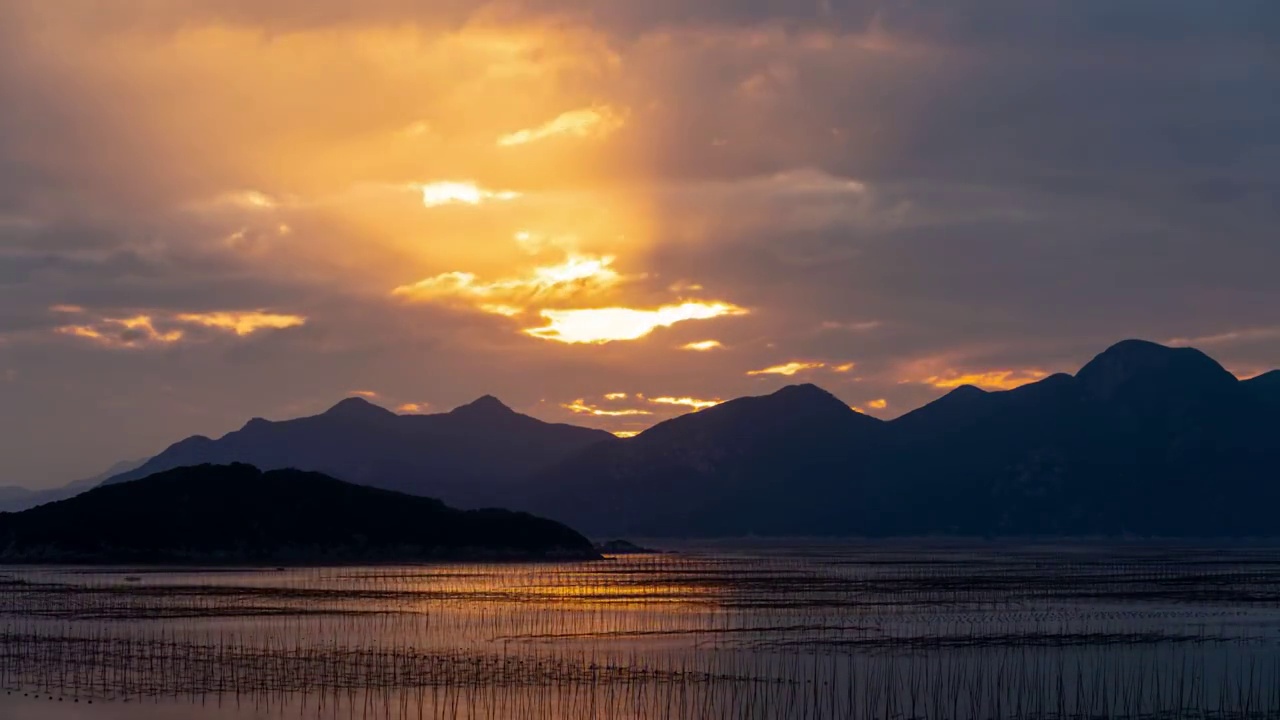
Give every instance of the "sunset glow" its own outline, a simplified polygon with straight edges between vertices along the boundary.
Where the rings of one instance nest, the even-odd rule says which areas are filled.
[[[567,111],[539,126],[521,130],[505,135],[498,139],[497,144],[504,147],[521,145],[557,136],[589,137],[609,135],[624,124],[624,116],[608,107],[593,107]]]
[[[563,404],[562,407],[574,413],[592,415],[606,417],[617,417],[651,415],[652,413],[646,410],[636,409],[620,409],[616,410],[600,408],[586,403],[585,400],[580,398],[575,400],[570,403]]]
[[[245,312],[183,313],[176,316],[176,322],[192,324],[229,331],[240,336],[246,336],[265,329],[283,329],[301,326],[306,323],[306,318],[295,315],[278,314],[259,311]]]
[[[715,340],[704,340],[688,343],[680,347],[681,349],[700,352],[704,352],[723,348],[723,344],[719,341]]]
[[[520,197],[519,193],[512,191],[494,191],[481,188],[471,182],[441,181],[426,184],[421,186],[422,199],[423,205],[429,208],[453,204],[477,205],[488,200],[510,200]]]
[[[684,406],[699,410],[715,406],[720,404],[724,401],[718,399],[714,400],[705,400],[688,397],[655,397],[646,399],[651,403],[667,405]]]
[[[393,290],[393,294],[417,302],[462,302],[489,313],[513,316],[547,303],[556,303],[601,292],[621,282],[621,275],[611,267],[614,261],[613,256],[591,256],[571,254],[562,263],[531,268],[526,275],[485,282],[472,273],[456,271],[441,274]]]
[[[530,336],[571,344],[605,343],[640,339],[656,329],[694,320],[709,320],[718,317],[747,314],[747,310],[731,304],[719,302],[709,303],[691,301],[677,305],[664,306],[651,310],[643,310],[628,308],[608,308],[561,310],[543,310],[539,313],[547,322],[546,326],[524,330]]]
[[[940,389],[952,389],[965,385],[971,385],[985,389],[1008,390],[1048,377],[1048,372],[1034,370],[1001,370],[973,373],[962,373],[952,372],[944,375],[928,377],[923,382]]]
[[[783,364],[771,366],[761,369],[748,371],[746,374],[751,376],[766,375],[778,375],[790,377],[802,372],[823,368],[827,365],[822,362],[792,361]]]

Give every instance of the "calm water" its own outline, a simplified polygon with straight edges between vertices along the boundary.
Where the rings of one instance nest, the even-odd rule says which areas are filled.
[[[1280,550],[1097,545],[916,547],[897,545],[686,549],[678,554],[617,557],[600,562],[532,565],[470,565],[181,572],[130,569],[0,568],[0,718],[370,718],[757,718],[1280,717]]]

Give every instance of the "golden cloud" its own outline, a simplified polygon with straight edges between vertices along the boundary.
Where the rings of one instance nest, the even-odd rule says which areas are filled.
[[[531,306],[573,299],[584,294],[599,293],[618,284],[623,277],[612,268],[613,256],[594,256],[571,254],[563,263],[534,268],[525,276],[485,282],[468,272],[448,272],[394,289],[393,294],[415,301],[459,301],[483,311],[508,316],[520,315]]]
[[[867,405],[872,408],[879,409],[883,409],[887,407],[888,403],[886,399],[875,399],[868,402]]]
[[[825,362],[793,361],[784,364],[772,366],[757,370],[748,371],[746,374],[751,376],[766,375],[770,375],[793,376],[801,372],[827,367]]]
[[[228,331],[240,336],[247,336],[259,331],[269,329],[278,330],[302,326],[308,321],[303,316],[272,313],[260,311],[234,312],[225,311],[201,313],[182,313],[175,316],[177,322],[196,325]]]
[[[560,406],[575,413],[607,417],[619,417],[630,416],[651,415],[651,412],[643,409],[627,409],[613,410],[603,409],[586,403],[585,399],[579,398],[570,403],[565,403]]]
[[[1048,373],[1037,369],[1026,370],[999,370],[971,373],[952,371],[939,375],[926,378],[922,382],[940,389],[952,389],[965,385],[971,385],[986,389],[1009,390],[1047,377]]]
[[[353,390],[348,393],[350,395],[362,397],[368,399],[374,399],[380,397],[378,392],[370,390]]]
[[[506,147],[522,145],[557,136],[590,137],[603,137],[619,129],[625,122],[625,113],[616,111],[607,106],[595,106],[567,111],[536,127],[524,129],[501,136],[497,141],[497,146]]]
[[[705,400],[688,397],[650,397],[647,402],[658,404],[692,407],[695,411],[715,406],[721,404],[723,401],[719,399],[709,400]]]
[[[619,430],[617,431],[613,431],[612,435],[613,434],[617,437],[625,439],[634,437],[640,434],[641,431],[625,430]]]
[[[856,366],[854,362],[849,362],[833,366],[830,368],[832,372],[841,373],[847,373],[852,371]]]
[[[677,305],[667,305],[652,309],[638,309],[622,307],[559,310],[545,309],[539,313],[547,322],[547,326],[523,330],[526,334],[542,339],[571,344],[601,344],[616,341],[636,340],[649,334],[656,329],[694,320],[704,320],[727,316],[748,314],[746,309],[724,302],[688,301]]]
[[[702,341],[691,342],[681,346],[681,349],[691,351],[704,352],[724,348],[723,344],[717,340],[704,340]]]
[[[176,343],[184,338],[184,333],[178,329],[162,330],[157,329],[152,318],[147,315],[137,315],[132,317],[116,318],[102,318],[92,323],[65,325],[54,329],[55,333],[92,341],[111,348],[138,348]]]
[[[169,345],[190,338],[187,332],[174,325],[194,325],[226,332],[242,337],[264,330],[278,330],[303,325],[307,321],[303,316],[278,314],[261,311],[219,311],[203,313],[145,313],[123,317],[109,317],[88,318],[85,322],[54,327],[54,333],[92,341],[110,348],[137,348]],[[83,307],[58,305],[50,309],[61,314],[87,314]]]
[[[476,205],[489,200],[512,200],[520,197],[520,193],[510,190],[496,191],[485,189],[470,181],[438,181],[417,186],[422,195],[422,202],[425,207],[430,208],[453,204]]]
[[[622,400],[628,398],[628,393],[622,392],[614,392],[612,393],[606,393],[604,396],[605,399],[610,400]]]
[[[404,414],[420,414],[425,412],[428,407],[428,403],[410,402],[408,403],[403,403],[397,407],[397,412]]]

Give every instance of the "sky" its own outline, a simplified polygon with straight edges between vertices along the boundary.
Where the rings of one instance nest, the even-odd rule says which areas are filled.
[[[441,412],[488,393],[533,416],[627,433],[722,400],[812,381],[868,414],[892,419],[966,382],[998,390],[1078,367],[1113,342],[1131,337],[1202,348],[1242,378],[1280,365],[1280,7],[1272,0],[813,0],[529,0],[514,2],[376,0],[0,0],[0,483],[44,487],[96,474],[118,460],[147,456],[190,434],[222,435],[255,416],[280,419],[316,413],[354,393],[401,412]]]

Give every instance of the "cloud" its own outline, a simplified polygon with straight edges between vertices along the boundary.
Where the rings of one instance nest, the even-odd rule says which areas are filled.
[[[878,409],[885,409],[888,405],[888,401],[885,399],[875,399],[867,402],[867,406],[871,408]]]
[[[802,372],[818,369],[826,367],[826,363],[821,362],[803,361],[791,361],[783,364],[771,366],[761,369],[748,371],[746,374],[751,376],[766,375],[778,375],[790,377]]]
[[[417,402],[411,402],[407,403],[403,403],[396,408],[397,412],[403,414],[422,414],[426,412],[429,406],[429,403]]]
[[[222,311],[199,313],[179,313],[172,318],[179,323],[191,324],[228,331],[240,336],[246,336],[264,330],[278,330],[302,326],[307,322],[305,317],[295,315],[272,313],[258,310],[244,312]]]
[[[0,440],[0,478],[71,479],[193,433],[215,434],[239,427],[245,417],[313,413],[375,374],[386,397],[457,403],[491,392],[522,408],[592,389],[659,388],[670,398],[730,398],[759,391],[745,370],[820,359],[827,368],[798,372],[856,400],[883,399],[894,412],[922,405],[970,375],[994,389],[1034,377],[1011,369],[1072,372],[1108,343],[1131,335],[1200,345],[1241,373],[1274,366],[1280,222],[1279,81],[1273,46],[1280,23],[1276,2],[1223,10],[1218,4],[1051,0],[1003,13],[980,0],[941,3],[543,0],[519,3],[194,0],[123,2],[13,0],[0,5],[0,119],[0,366],[22,373],[3,398],[29,421]],[[307,321],[284,332],[269,326],[250,332],[177,320],[178,315],[270,307]],[[669,320],[655,312],[689,302],[751,309],[732,322]],[[599,399],[604,408],[644,407],[658,416],[688,407]],[[558,420],[625,424],[550,405]],[[169,351],[85,353],[83,348],[128,346]],[[540,278],[535,269],[565,267],[576,279]],[[710,336],[730,351],[693,353]]]
[[[685,350],[701,352],[709,351],[724,348],[723,344],[717,340],[703,340],[687,343],[681,346],[681,349]]]
[[[438,181],[420,185],[423,205],[428,208],[457,204],[468,205],[477,205],[490,200],[504,201],[519,198],[521,193],[509,190],[495,191],[482,188],[470,181]]]
[[[613,267],[613,256],[591,256],[570,254],[562,263],[531,268],[527,275],[485,282],[472,273],[454,271],[427,278],[416,283],[395,288],[393,294],[416,302],[459,302],[489,313],[512,316],[546,305],[598,294],[617,285],[623,278]]]
[[[585,399],[580,398],[568,403],[562,404],[561,407],[577,414],[584,414],[605,417],[618,417],[651,415],[652,413],[646,410],[630,408],[628,409],[605,409],[585,403]]]
[[[533,337],[569,344],[600,344],[618,341],[635,340],[646,336],[656,329],[694,320],[708,320],[721,317],[749,314],[746,309],[724,302],[687,301],[678,305],[666,305],[652,309],[638,309],[621,307],[559,310],[545,309],[539,313],[548,323],[543,327],[525,329],[525,333]]]
[[[943,389],[952,389],[965,385],[971,385],[986,389],[1009,390],[1040,380],[1048,376],[1047,372],[1031,369],[1029,370],[999,370],[971,373],[950,371],[942,375],[932,376],[921,381],[936,388]]]
[[[603,137],[619,129],[625,123],[625,113],[616,111],[606,106],[599,106],[566,111],[537,127],[519,130],[502,136],[496,141],[499,146],[506,147],[522,145],[558,136],[569,136],[581,138],[592,137]]]
[[[607,400],[623,400],[628,398],[628,393],[622,392],[614,392],[610,393],[606,393],[603,397]]]
[[[304,325],[307,318],[259,311],[222,311],[199,313],[184,312],[172,313],[154,311],[122,317],[96,316],[78,306],[55,305],[50,310],[60,315],[84,316],[83,322],[62,324],[53,328],[56,334],[92,341],[109,348],[130,348],[159,347],[195,339],[190,332],[190,325],[207,328],[243,337],[265,330],[280,330]]]
[[[104,317],[82,324],[72,324],[57,326],[54,331],[58,334],[94,342],[108,348],[139,348],[169,345],[181,341],[185,333],[178,329],[161,330],[156,328],[152,317],[145,315],[118,318]]]
[[[348,392],[348,395],[357,396],[369,399],[375,399],[379,397],[379,393],[371,390],[353,390]]]
[[[696,410],[699,410],[720,405],[723,401],[719,399],[711,400],[706,400],[687,397],[651,397],[646,400],[651,403],[667,405],[682,406],[690,407]]]

